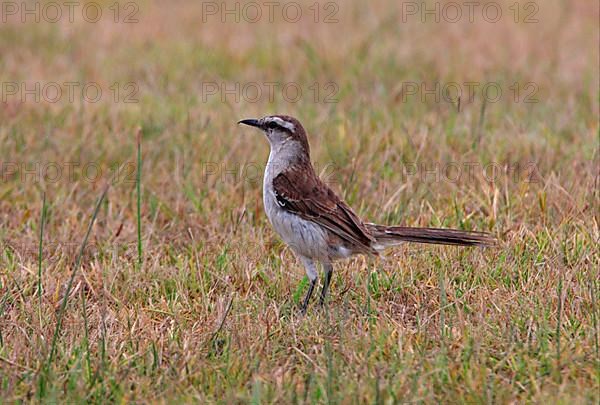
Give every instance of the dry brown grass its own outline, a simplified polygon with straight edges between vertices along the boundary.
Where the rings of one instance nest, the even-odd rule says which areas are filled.
[[[530,402],[597,403],[599,398],[598,221],[598,2],[544,0],[534,24],[515,24],[510,14],[496,23],[422,23],[415,17],[402,24],[398,2],[383,0],[370,5],[354,0],[340,3],[337,23],[290,22],[222,23],[218,17],[202,22],[202,2],[139,2],[138,24],[95,23],[25,24],[13,20],[0,24],[0,82],[97,82],[106,94],[99,103],[61,101],[54,104],[8,97],[0,108],[1,181],[0,188],[0,389],[2,401],[29,400],[53,401],[254,402]],[[262,211],[260,171],[268,153],[265,140],[235,126],[237,119],[286,112],[306,123],[316,164],[359,213],[372,221],[490,230],[502,240],[499,248],[487,251],[415,246],[392,250],[386,260],[356,259],[336,265],[328,312],[312,307],[303,319],[295,308],[306,284],[301,266],[271,230]],[[513,82],[538,84],[537,103],[527,104],[507,97],[482,109],[482,97],[461,101],[460,113],[452,103],[403,97],[403,82],[497,82],[507,95]],[[202,96],[203,83],[265,83],[299,83],[306,93],[298,103],[288,103],[281,95],[252,102]],[[46,362],[64,293],[96,201],[118,166],[123,168],[102,204],[72,287],[52,362]],[[136,127],[142,126],[142,223],[143,265],[137,267]],[[314,82],[337,84],[336,103],[315,103],[307,88]],[[38,249],[43,191],[48,205],[43,241],[42,302],[38,302]],[[138,85],[137,103],[113,102],[109,88],[113,83]],[[53,183],[41,175],[51,162],[64,170],[61,178]],[[452,181],[441,169],[475,166],[475,170]],[[102,171],[96,180],[86,179],[81,169],[92,163]],[[493,182],[480,169],[491,165],[500,170]],[[79,164],[70,176],[65,172],[73,162]]]

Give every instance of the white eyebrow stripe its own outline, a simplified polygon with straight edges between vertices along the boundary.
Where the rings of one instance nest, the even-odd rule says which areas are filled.
[[[278,117],[272,117],[269,119],[278,124],[278,125],[287,129],[292,132],[295,132],[295,127],[293,123],[286,121]]]

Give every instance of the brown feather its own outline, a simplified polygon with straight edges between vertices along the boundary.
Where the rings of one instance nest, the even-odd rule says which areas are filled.
[[[280,205],[285,209],[303,218],[319,224],[346,243],[356,253],[378,254],[371,246],[375,239],[360,219],[345,202],[340,199],[331,189],[318,178],[309,162],[301,160],[278,175],[273,181],[273,187]]]
[[[488,233],[458,230],[453,229],[423,228],[395,226],[389,226],[367,223],[366,226],[378,241],[385,246],[390,246],[402,242],[412,242],[432,244],[454,245],[465,246],[492,246],[496,244],[495,238]]]

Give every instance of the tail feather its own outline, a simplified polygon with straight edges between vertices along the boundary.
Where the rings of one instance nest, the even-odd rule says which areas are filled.
[[[385,247],[393,246],[405,242],[411,242],[431,244],[490,247],[496,244],[496,240],[490,233],[450,229],[389,226],[367,223],[369,224],[365,224],[378,243]]]

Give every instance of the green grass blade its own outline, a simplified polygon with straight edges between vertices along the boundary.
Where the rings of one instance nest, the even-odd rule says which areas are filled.
[[[85,296],[85,291],[82,290],[81,293],[82,308],[84,323],[84,339],[86,359],[86,368],[88,381],[92,382],[91,381],[92,377],[91,368],[91,360],[89,342],[89,329],[87,315],[87,308]]]
[[[138,259],[138,270],[140,270],[142,266],[143,254],[141,234],[141,176],[142,166],[141,143],[141,128],[138,128],[136,136],[137,140],[137,167],[136,180],[137,202],[137,237]]]
[[[81,261],[87,242],[96,219],[101,205],[107,193],[109,185],[107,185],[104,189],[96,204],[93,214],[88,226],[84,239],[82,243],[66,289],[65,294],[60,307],[57,318],[57,322],[52,340],[50,353],[46,362],[46,369],[52,363],[56,349],[57,340],[60,332],[68,299],[76,273],[81,263]]]
[[[46,219],[46,194],[44,191],[43,195],[42,208],[40,226],[39,240],[38,263],[38,286],[37,290],[39,303],[38,309],[38,313],[40,325],[40,329],[42,325],[42,318],[41,314],[42,308],[42,296],[43,292],[42,277],[42,265],[43,243],[44,226]]]

